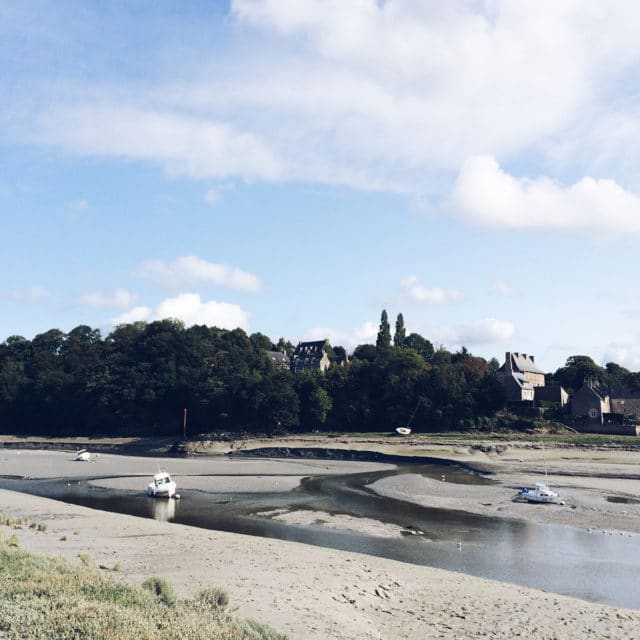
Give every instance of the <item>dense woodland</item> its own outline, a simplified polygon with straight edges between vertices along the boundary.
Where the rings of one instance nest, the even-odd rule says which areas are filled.
[[[383,311],[376,345],[358,345],[346,367],[333,366],[326,372],[293,373],[276,369],[266,350],[293,350],[293,345],[282,337],[276,346],[264,334],[199,326],[187,327],[175,320],[120,325],[103,339],[99,330],[82,325],[67,333],[53,329],[29,339],[12,335],[0,345],[0,428],[3,432],[57,435],[182,435],[184,408],[188,410],[187,435],[214,431],[266,433],[305,431],[386,432],[409,423],[418,432],[491,428],[495,413],[505,406],[504,390],[496,375],[499,363],[474,356],[464,348],[455,353],[435,348],[423,335],[406,334],[401,313],[397,319],[393,338],[387,317]],[[548,378],[574,391],[586,376],[598,380],[603,387],[620,386],[640,387],[640,376],[612,363],[603,369],[586,356],[575,356]],[[345,351],[339,346],[332,347],[336,354]]]

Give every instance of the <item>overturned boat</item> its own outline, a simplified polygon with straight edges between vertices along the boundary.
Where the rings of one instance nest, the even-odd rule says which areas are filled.
[[[91,455],[89,451],[85,449],[82,449],[76,452],[75,462],[76,461],[90,462]]]
[[[147,487],[147,496],[166,498],[172,498],[176,496],[176,484],[172,479],[169,473],[165,471],[160,471],[153,476],[153,480]]]

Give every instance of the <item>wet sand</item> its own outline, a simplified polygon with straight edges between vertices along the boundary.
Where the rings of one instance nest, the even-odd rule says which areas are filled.
[[[0,510],[48,524],[46,533],[24,528],[16,532],[23,547],[49,555],[63,555],[73,560],[80,554],[89,554],[96,564],[120,569],[109,573],[117,579],[139,582],[152,575],[167,577],[184,595],[210,585],[226,586],[237,614],[256,618],[287,633],[290,638],[380,639],[469,638],[629,638],[640,637],[640,611],[621,609],[447,571],[284,541],[249,537],[99,511],[9,491],[0,491]],[[448,445],[436,447],[426,454],[465,461],[494,472],[495,485],[459,485],[414,474],[383,479],[374,487],[377,492],[420,503],[485,513],[497,517],[512,517],[622,531],[640,531],[640,505],[607,502],[610,495],[633,500],[640,492],[640,454],[634,452],[507,447],[501,453]],[[92,463],[77,463],[69,453],[45,451],[0,450],[0,474],[36,477],[103,476],[97,483],[144,490],[150,475],[160,463],[180,477],[180,486],[211,490],[225,481],[226,490],[288,490],[304,476],[385,467],[381,465],[311,460],[256,460],[209,458],[160,460],[101,455]],[[517,487],[537,480],[546,466],[552,486],[558,490],[567,504],[535,506],[510,502]],[[327,526],[375,531],[376,521],[358,522],[329,520]],[[302,519],[308,514],[299,512],[290,516]]]

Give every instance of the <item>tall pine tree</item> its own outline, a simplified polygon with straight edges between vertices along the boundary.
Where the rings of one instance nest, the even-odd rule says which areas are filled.
[[[396,320],[395,329],[394,339],[393,340],[394,346],[399,347],[403,346],[405,340],[406,334],[404,323],[403,314],[399,313]]]
[[[381,314],[381,318],[379,331],[377,336],[376,345],[377,349],[382,351],[389,349],[391,342],[391,338],[390,325],[388,320],[388,316],[386,310],[383,310]]]

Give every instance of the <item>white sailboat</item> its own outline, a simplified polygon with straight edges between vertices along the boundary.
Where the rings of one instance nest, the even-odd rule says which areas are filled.
[[[559,495],[550,489],[546,483],[536,482],[533,488],[523,488],[518,495],[524,500],[528,502],[541,503],[552,503],[559,502]]]
[[[526,487],[522,488],[518,495],[521,500],[531,503],[551,503],[564,504],[564,502],[559,500],[559,494],[551,490],[547,484],[548,480],[547,471],[546,458],[544,454],[544,446],[542,446],[545,477],[545,482],[535,482],[533,488]]]

